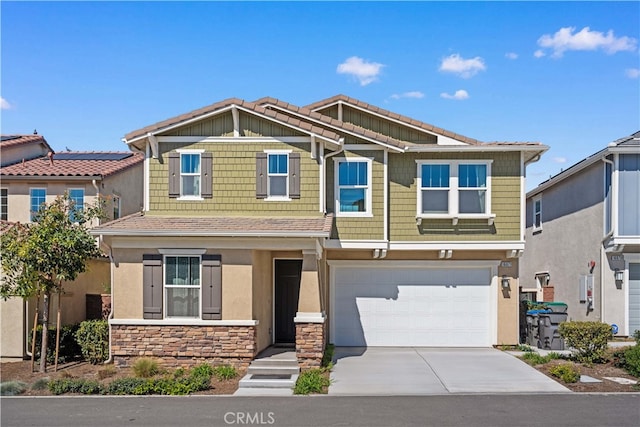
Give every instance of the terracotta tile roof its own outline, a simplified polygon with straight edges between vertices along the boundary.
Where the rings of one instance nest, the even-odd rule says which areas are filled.
[[[148,132],[155,133],[161,131],[172,126],[181,124],[192,119],[224,109],[232,105],[235,105],[289,125],[297,127],[326,138],[337,141],[340,137],[338,134],[322,127],[308,124],[287,115],[263,108],[255,103],[249,102],[236,98],[230,98],[193,111],[171,118],[162,121],[131,132],[125,135],[125,139],[128,141],[145,136]]]
[[[354,98],[351,98],[345,95],[340,94],[314,103],[303,107],[307,109],[313,110],[336,103],[339,101],[350,104],[388,118],[398,120],[432,133],[436,133],[471,145],[481,145],[481,141],[458,134],[399,114],[378,107],[364,102]]]
[[[299,107],[271,97],[264,97],[254,102],[260,105],[269,105],[302,115],[321,123],[327,125],[352,133],[365,138],[372,139],[391,146],[403,149],[414,144],[398,140],[352,124],[341,121],[303,107]]]
[[[333,214],[322,217],[237,217],[233,216],[215,217],[178,217],[148,216],[140,212],[101,225],[90,230],[95,235],[140,235],[213,236],[259,236],[282,237],[329,237],[333,223]]]
[[[5,177],[23,177],[46,176],[87,177],[98,176],[105,177],[122,171],[128,168],[142,163],[144,159],[144,155],[140,153],[124,152],[70,152],[77,154],[87,153],[104,154],[109,153],[127,155],[129,156],[121,160],[59,160],[53,154],[53,166],[47,157],[38,158],[7,166],[0,169],[0,176]]]
[[[1,135],[0,148],[1,149],[22,145],[37,143],[42,144],[50,150],[48,151],[53,151],[45,139],[42,135],[33,134],[27,135],[5,135]]]

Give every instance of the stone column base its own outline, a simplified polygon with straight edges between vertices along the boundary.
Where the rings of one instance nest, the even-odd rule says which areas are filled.
[[[296,354],[299,366],[303,370],[320,367],[325,349],[325,323],[296,323]]]

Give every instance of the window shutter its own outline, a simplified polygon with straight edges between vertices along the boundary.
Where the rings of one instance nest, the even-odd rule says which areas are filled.
[[[268,180],[267,171],[267,153],[261,152],[256,153],[256,198],[261,199],[267,198],[267,178]]]
[[[201,154],[201,196],[204,198],[213,198],[212,189],[212,153],[205,152]]]
[[[300,199],[300,153],[289,153],[289,197],[293,199]]]
[[[176,198],[180,196],[180,154],[176,152],[170,152],[169,155],[169,198]]]
[[[222,280],[221,255],[214,255],[204,254],[202,257],[202,320],[221,320],[221,308]]]
[[[163,301],[162,257],[160,254],[143,254],[143,317],[146,319],[162,319],[163,315],[162,311]]]

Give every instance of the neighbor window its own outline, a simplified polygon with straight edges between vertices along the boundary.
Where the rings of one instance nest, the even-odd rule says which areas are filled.
[[[165,256],[165,290],[166,312],[168,317],[200,317],[200,256]]]
[[[536,230],[541,230],[542,228],[542,202],[541,197],[538,197],[533,199],[533,229]]]
[[[187,196],[200,197],[200,182],[201,178],[200,169],[200,153],[182,153],[180,157],[180,174],[181,196]]]
[[[118,219],[120,218],[121,200],[119,196],[114,195],[112,201],[113,199],[113,220]]]
[[[46,201],[46,189],[40,188],[31,188],[30,191],[30,203],[31,221],[35,221],[36,214],[42,209],[43,205]]]
[[[436,216],[457,217],[492,216],[490,210],[490,163],[483,161],[418,161],[418,203],[417,216],[422,217]]]
[[[289,161],[287,153],[268,153],[268,197],[288,197],[288,180],[289,182],[288,167]]]
[[[73,222],[77,222],[77,213],[82,212],[84,205],[84,189],[69,189],[69,198],[72,203],[72,208],[69,214],[70,220]]]
[[[0,219],[5,221],[8,220],[8,189],[1,189],[0,192]]]
[[[370,182],[371,168],[371,160],[367,160],[363,161],[358,158],[358,160],[353,160],[347,159],[341,160],[337,160],[336,194],[337,214],[347,216],[352,215],[356,216],[371,213],[371,186]]]

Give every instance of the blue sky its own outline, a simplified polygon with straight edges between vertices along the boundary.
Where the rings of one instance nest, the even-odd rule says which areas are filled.
[[[551,147],[542,160],[528,168],[528,189],[602,148],[611,141],[640,130],[639,2],[409,2],[235,3],[213,2],[69,2],[1,2],[1,129],[3,134],[30,133],[36,128],[56,150],[127,150],[121,138],[128,132],[230,97],[252,100],[269,95],[300,106],[341,93],[482,141],[539,141]]]

